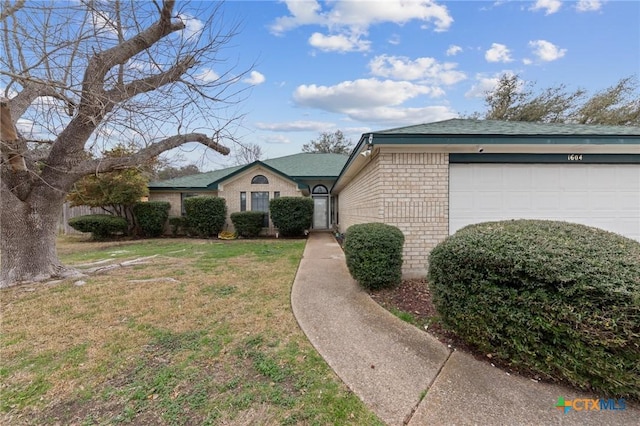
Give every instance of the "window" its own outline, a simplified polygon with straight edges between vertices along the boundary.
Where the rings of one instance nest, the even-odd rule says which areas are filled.
[[[247,202],[246,192],[240,192],[240,211],[246,211],[246,200]]]
[[[274,199],[276,198],[280,198],[280,191],[275,191],[274,194]]]
[[[315,194],[328,194],[328,190],[327,190],[326,186],[322,185],[317,185],[313,188],[312,193]]]
[[[267,184],[269,183],[267,178],[263,175],[257,175],[253,177],[251,181],[251,184]]]
[[[259,192],[251,192],[251,211],[261,211],[265,212],[264,219],[263,227],[269,227],[269,218],[268,214],[269,210],[269,192]]]

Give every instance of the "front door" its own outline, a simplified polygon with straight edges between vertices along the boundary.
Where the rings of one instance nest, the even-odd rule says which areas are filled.
[[[314,203],[313,228],[315,229],[328,229],[328,197],[313,197]]]

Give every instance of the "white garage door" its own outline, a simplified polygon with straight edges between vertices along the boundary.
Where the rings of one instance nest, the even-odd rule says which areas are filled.
[[[561,220],[579,223],[615,232],[640,241],[640,165],[633,164],[450,164],[450,189],[449,230],[451,234],[469,224],[497,220],[525,218]]]

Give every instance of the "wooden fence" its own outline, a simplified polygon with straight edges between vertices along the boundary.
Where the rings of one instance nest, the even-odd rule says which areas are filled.
[[[80,232],[75,230],[71,227],[68,224],[69,219],[79,216],[91,214],[105,214],[106,212],[100,208],[93,208],[86,206],[81,206],[71,207],[70,203],[66,202],[63,207],[63,211],[59,221],[57,230],[59,234],[81,234]]]

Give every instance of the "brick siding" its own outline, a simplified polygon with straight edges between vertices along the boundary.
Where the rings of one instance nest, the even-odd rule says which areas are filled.
[[[403,273],[404,277],[420,277],[426,274],[428,253],[441,241],[448,236],[448,228],[449,166],[447,153],[411,153],[382,150],[374,156],[368,164],[339,194],[340,219],[340,229],[342,233],[354,223],[383,222],[397,227],[405,234]]]

